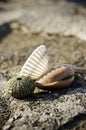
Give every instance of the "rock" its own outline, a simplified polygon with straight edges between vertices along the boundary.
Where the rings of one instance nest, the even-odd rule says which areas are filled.
[[[10,109],[7,103],[7,100],[6,99],[1,97],[1,92],[0,95],[0,130],[4,124],[5,124],[8,119],[10,115]]]
[[[86,114],[86,89],[85,85],[86,85],[85,81],[83,85],[82,83],[82,87],[77,86],[79,87],[72,88],[73,86],[70,87],[70,89],[61,90],[53,92],[48,92],[36,93],[31,96],[27,98],[22,100],[18,100],[12,97],[9,98],[9,104],[13,112],[11,116],[4,127],[3,128],[4,130],[8,130],[10,126],[11,128],[11,130],[17,130],[18,128],[22,130],[23,128],[24,130],[31,129],[36,130],[40,129],[41,130],[45,129],[50,130],[56,130],[63,126],[67,123],[73,121],[73,119],[77,116],[81,114]],[[79,85],[81,86],[80,83]]]

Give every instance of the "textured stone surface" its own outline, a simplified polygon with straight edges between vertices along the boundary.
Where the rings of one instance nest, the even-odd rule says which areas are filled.
[[[26,129],[31,129],[35,130],[39,129],[41,130],[45,129],[54,130],[60,129],[60,127],[69,122],[73,121],[74,117],[78,116],[78,115],[82,114],[86,115],[86,82],[82,79],[78,77],[75,81],[75,83],[73,83],[69,89],[57,90],[59,91],[51,92],[46,92],[36,93],[29,97],[23,100],[19,100],[12,97],[8,97],[3,93],[4,98],[7,98],[12,112],[10,117],[6,124],[3,128],[5,130],[11,129],[12,130],[23,129],[28,130]],[[0,87],[2,91],[3,92],[6,86],[6,80],[4,79],[5,83],[4,81],[3,86],[1,86],[2,80],[0,84]],[[77,87],[73,88],[74,84],[76,84]]]
[[[10,108],[6,99],[6,98],[3,97],[4,92],[2,91],[4,90],[2,86],[4,86],[6,82],[4,78],[3,80],[0,81],[0,130],[4,124],[5,124],[8,119],[10,115]]]
[[[74,117],[75,116],[81,113],[83,113],[85,112],[86,98],[85,100],[86,94],[76,91],[76,94],[72,94],[71,91],[69,95],[69,93],[64,95],[60,95],[56,93],[50,94],[45,94],[41,96],[41,94],[39,97],[35,96],[35,102],[33,98],[27,99],[27,101],[15,101],[15,100],[11,102],[11,106],[15,108],[16,106],[16,109],[12,117],[8,120],[7,125],[9,125],[10,128],[13,124],[13,128],[11,128],[13,130],[20,129],[24,128],[26,130],[27,128],[30,129],[32,129],[31,128],[35,130],[40,129],[42,130],[43,128],[46,129],[52,130],[55,129],[55,130],[61,126],[69,121],[71,121]],[[7,127],[7,129],[4,127],[5,130],[9,129]],[[33,101],[28,101],[31,100]],[[15,107],[14,105],[15,103]]]

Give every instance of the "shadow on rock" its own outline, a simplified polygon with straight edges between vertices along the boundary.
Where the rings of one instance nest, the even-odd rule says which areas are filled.
[[[43,92],[35,93],[29,97],[25,99],[22,100],[29,101],[52,101],[59,98],[63,95],[69,95],[76,94],[80,92],[81,93],[86,93],[86,82],[83,77],[84,76],[79,76],[77,74],[75,80],[70,86],[63,88],[51,91],[47,91]]]
[[[27,98],[26,98],[22,100],[29,101],[52,101],[59,98],[59,93],[53,92],[38,92],[40,93],[35,93]]]
[[[75,79],[74,81],[66,91],[66,93],[70,95],[71,94],[75,94],[79,92],[82,93],[86,93],[86,81],[83,76],[84,75],[77,75],[76,74]]]
[[[73,118],[74,119],[70,121],[65,124],[58,129],[59,130],[86,130],[86,114],[80,114],[76,116]]]
[[[6,23],[0,26],[0,41],[4,40],[2,39],[4,38],[12,32],[12,31],[9,24],[7,23]]]

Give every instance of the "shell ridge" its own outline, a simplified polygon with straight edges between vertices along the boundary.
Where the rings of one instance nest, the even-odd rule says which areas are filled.
[[[28,58],[22,68],[20,72],[20,76],[23,75],[33,77],[36,79],[37,79],[47,71],[48,69],[49,58],[46,47],[45,45],[42,45],[38,47],[34,50],[36,51],[33,51],[33,52]]]
[[[24,71],[27,73],[28,72],[28,74],[31,73],[33,71],[30,68],[25,68],[25,70]],[[35,70],[36,73],[42,73],[43,70],[40,70],[40,69],[39,70]],[[28,71],[29,71],[29,72]],[[39,72],[38,72],[39,71]]]

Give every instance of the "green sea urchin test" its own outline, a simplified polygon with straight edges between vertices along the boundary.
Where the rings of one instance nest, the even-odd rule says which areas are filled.
[[[35,83],[30,77],[20,76],[16,76],[18,77],[14,77],[9,80],[7,84],[6,92],[7,92],[14,97],[19,98],[24,98],[28,96],[33,93],[35,87]]]

